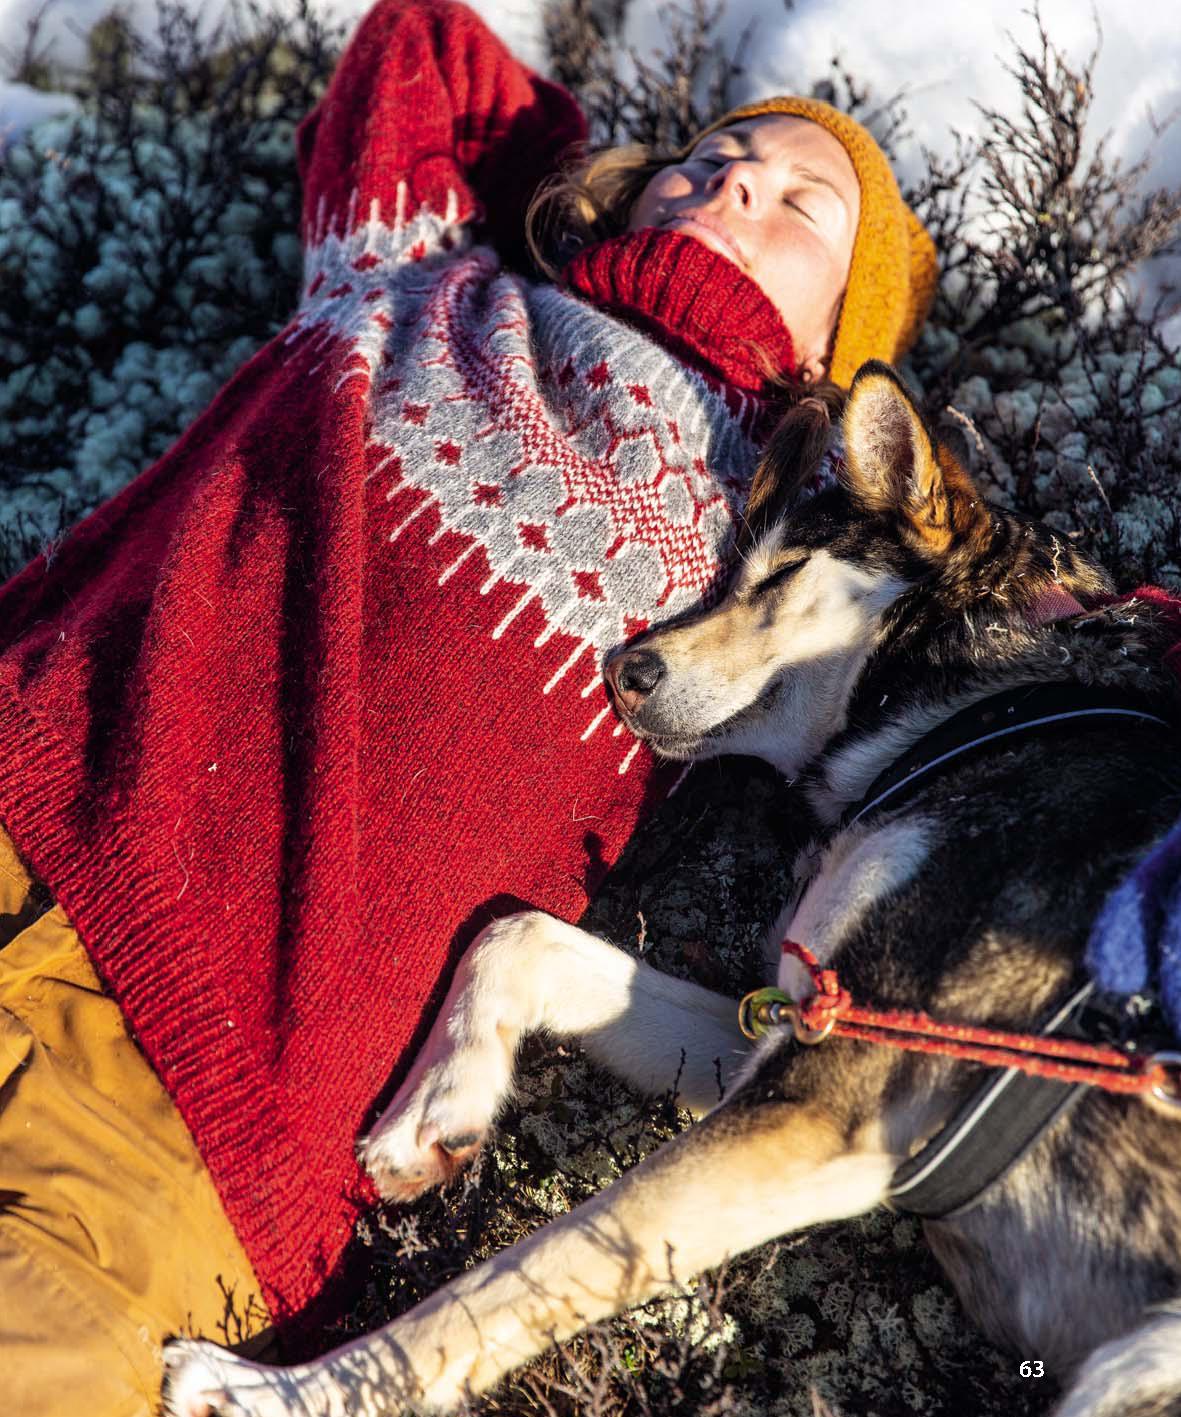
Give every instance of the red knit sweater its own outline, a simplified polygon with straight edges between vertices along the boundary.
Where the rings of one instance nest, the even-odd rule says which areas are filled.
[[[523,207],[537,180],[584,127],[570,96],[519,66],[470,11],[442,0],[383,0],[360,27],[325,97],[298,135],[304,185],[305,294],[295,320],[243,368],[168,455],[0,591],[0,819],[31,866],[55,892],[187,1122],[278,1318],[300,1311],[335,1267],[366,1194],[352,1152],[378,1097],[421,1038],[450,961],[483,922],[526,903],[573,918],[667,778],[611,719],[597,668],[609,645],[709,593],[755,453],[746,431],[761,383],[751,335],[788,363],[791,341],[773,309],[738,269],[683,235],[646,231],[583,253],[560,291],[513,274],[496,255],[520,259]]]

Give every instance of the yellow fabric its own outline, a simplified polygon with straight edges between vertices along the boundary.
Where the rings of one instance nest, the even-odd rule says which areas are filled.
[[[252,1269],[222,1210],[215,1189],[181,1117],[127,1031],[119,1008],[103,993],[82,945],[60,908],[47,909],[4,833],[0,833],[0,1410],[26,1417],[142,1417],[158,1412],[162,1341],[171,1334],[194,1333],[255,1353],[266,1345],[269,1322]]]
[[[913,345],[929,311],[938,278],[937,256],[932,238],[903,199],[891,167],[871,134],[853,118],[819,99],[780,96],[738,107],[705,129],[692,142],[733,123],[770,114],[800,117],[819,124],[839,140],[852,161],[860,187],[861,208],[848,282],[834,340],[829,376],[840,387],[848,387],[861,364],[870,359],[894,361]]]

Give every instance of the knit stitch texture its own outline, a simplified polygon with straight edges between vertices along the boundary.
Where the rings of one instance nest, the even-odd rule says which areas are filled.
[[[619,281],[625,320],[600,309],[595,287],[561,291],[515,274],[528,195],[585,126],[570,96],[521,67],[469,10],[445,0],[382,0],[364,21],[298,142],[304,185],[305,294],[295,320],[244,367],[168,454],[0,591],[0,822],[62,904],[193,1134],[278,1319],[301,1312],[334,1270],[368,1191],[354,1163],[354,1143],[424,1033],[456,953],[493,916],[528,904],[573,918],[669,777],[612,719],[598,671],[605,649],[712,592],[756,453],[749,433],[757,391],[729,364],[701,370],[668,316],[688,303],[674,272],[688,238],[663,232]],[[695,247],[688,269],[694,304],[715,277],[733,291],[734,267]],[[790,338],[748,281],[732,308],[781,342]]]

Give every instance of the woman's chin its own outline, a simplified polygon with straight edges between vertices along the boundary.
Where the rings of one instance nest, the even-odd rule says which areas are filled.
[[[736,249],[717,233],[710,228],[690,218],[682,218],[667,224],[668,229],[690,237],[716,254],[742,269],[746,266]]]

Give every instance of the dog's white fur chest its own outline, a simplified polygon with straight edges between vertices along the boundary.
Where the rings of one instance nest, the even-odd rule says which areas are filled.
[[[927,858],[932,824],[924,817],[890,821],[878,826],[854,826],[843,831],[823,849],[818,865],[798,902],[784,909],[772,933],[772,947],[777,950],[785,938],[805,945],[824,964],[875,904],[913,879]],[[791,956],[781,956],[778,966],[778,987],[794,998],[806,997],[813,992],[805,965]]]

